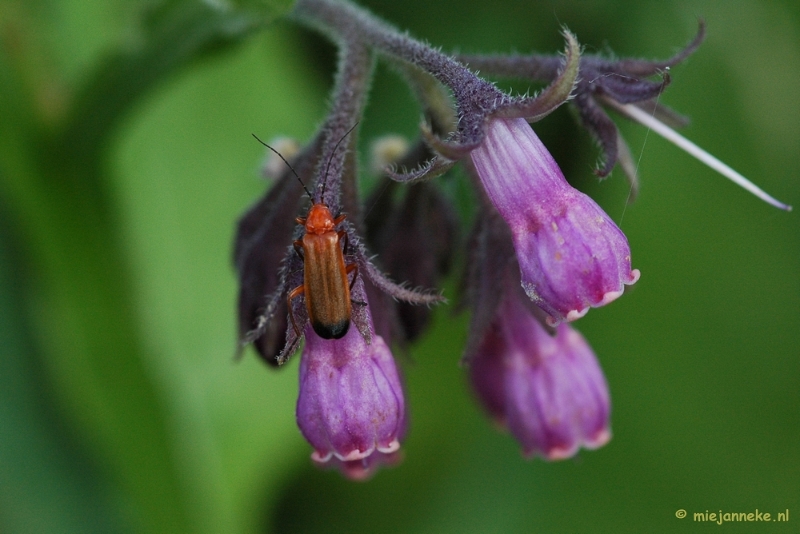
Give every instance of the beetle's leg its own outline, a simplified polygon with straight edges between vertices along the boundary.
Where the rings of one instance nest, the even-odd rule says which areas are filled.
[[[296,252],[301,259],[301,260],[305,260],[302,252],[303,250],[303,246],[301,241],[296,239],[293,243],[294,248]]]
[[[346,266],[345,271],[346,275],[352,272],[356,272],[355,273],[349,287],[351,293],[358,276],[358,263],[353,263]],[[356,305],[363,306],[367,306],[367,302],[358,301],[351,299],[351,302]]]
[[[338,231],[337,234],[339,241],[343,243],[343,254],[347,256],[347,250],[349,246],[349,239],[347,233],[344,231]]]
[[[358,266],[355,262],[346,266],[345,271],[346,275],[348,275],[355,270],[355,274],[350,284],[350,291],[352,291],[354,285],[358,275]]]
[[[288,294],[287,301],[289,316],[297,337],[299,338],[302,335],[296,323],[292,306],[292,301],[294,298],[304,294],[304,285],[300,285],[294,289]]]
[[[307,218],[298,217],[294,220],[300,225],[301,225],[305,226]]]
[[[342,214],[340,215],[334,219],[334,226],[335,226],[339,224],[346,219],[346,214]]]

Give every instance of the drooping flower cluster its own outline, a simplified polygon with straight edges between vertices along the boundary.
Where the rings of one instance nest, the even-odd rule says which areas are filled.
[[[464,288],[472,316],[464,358],[479,403],[519,441],[525,454],[552,459],[569,458],[581,448],[598,448],[610,439],[608,386],[593,351],[569,323],[618,298],[640,275],[631,265],[631,250],[625,235],[593,200],[571,186],[530,126],[567,101],[576,108],[583,125],[597,138],[605,154],[599,175],[606,176],[618,160],[635,184],[626,147],[602,105],[610,106],[637,120],[642,109],[673,123],[676,115],[654,101],[670,80],[648,80],[690,55],[701,43],[704,28],[685,50],[666,62],[582,57],[576,38],[567,32],[564,56],[448,56],[411,38],[344,0],[297,0],[292,18],[328,35],[339,46],[340,56],[330,113],[316,136],[281,169],[271,163],[266,171],[276,179],[270,191],[239,220],[234,255],[239,281],[239,329],[243,346],[252,342],[262,358],[273,366],[283,364],[305,339],[300,368],[300,390],[296,415],[301,432],[313,447],[314,462],[337,468],[348,478],[366,479],[381,465],[396,462],[408,419],[402,383],[390,346],[415,340],[428,325],[429,306],[444,300],[433,288],[450,269],[458,239],[456,211],[433,180],[461,161],[472,178],[480,207],[467,243]],[[391,164],[369,205],[375,207],[364,216],[358,195],[357,138],[375,53],[389,58],[417,96],[428,120],[417,143],[382,158]],[[465,64],[489,74],[543,81],[549,84],[535,97],[513,97],[473,73]]]

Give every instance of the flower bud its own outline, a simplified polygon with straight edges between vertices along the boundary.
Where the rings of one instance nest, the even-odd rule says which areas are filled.
[[[273,180],[283,175],[288,170],[287,161],[293,161],[300,153],[302,148],[297,140],[287,137],[278,137],[271,140],[268,145],[273,148],[267,150],[265,158],[262,164],[261,172],[263,177],[268,180]]]

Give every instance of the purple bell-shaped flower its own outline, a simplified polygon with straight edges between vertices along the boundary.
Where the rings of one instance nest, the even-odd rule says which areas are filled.
[[[626,237],[611,219],[592,199],[569,185],[552,157],[524,119],[494,119],[489,122],[483,143],[469,155],[489,198],[510,227],[521,274],[522,286],[529,297],[551,316],[547,321],[553,325],[583,317],[589,308],[605,305],[621,295],[625,286],[635,283],[639,276],[639,270],[631,270],[631,253]]]
[[[607,384],[593,352],[582,336],[567,323],[556,327],[555,335],[551,335],[531,313],[518,289],[505,293],[492,324],[488,327],[481,343],[470,361],[471,382],[481,402],[490,414],[519,441],[526,456],[539,455],[550,460],[564,459],[575,455],[581,446],[592,449],[602,446],[610,439],[609,417],[610,403]]]
[[[369,345],[357,328],[351,328],[343,338],[335,340],[325,340],[316,335],[310,325],[305,330],[305,344],[300,365],[300,388],[296,413],[297,423],[303,435],[315,449],[311,458],[319,465],[337,467],[347,478],[365,480],[382,464],[393,463],[399,459],[398,450],[406,428],[404,396],[400,378],[391,351],[381,336],[373,334]]]

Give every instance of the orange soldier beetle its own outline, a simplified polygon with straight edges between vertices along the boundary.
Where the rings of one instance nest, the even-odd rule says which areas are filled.
[[[336,227],[345,220],[346,215],[342,214],[335,218],[323,200],[317,202],[295,171],[282,155],[253,134],[256,140],[279,156],[289,167],[298,179],[312,202],[306,218],[298,217],[295,221],[306,228],[302,239],[293,242],[294,248],[304,263],[304,283],[290,291],[287,298],[289,315],[297,337],[301,335],[292,310],[292,299],[304,295],[308,316],[315,333],[324,339],[339,339],[345,336],[349,328],[351,319],[351,301],[350,294],[358,274],[358,267],[356,263],[345,265],[344,252],[347,247],[347,235],[345,231],[336,231]],[[355,124],[339,141],[334,148],[334,153],[343,139],[354,129]],[[352,282],[348,282],[348,274],[355,272]],[[325,182],[320,197],[324,197]]]

